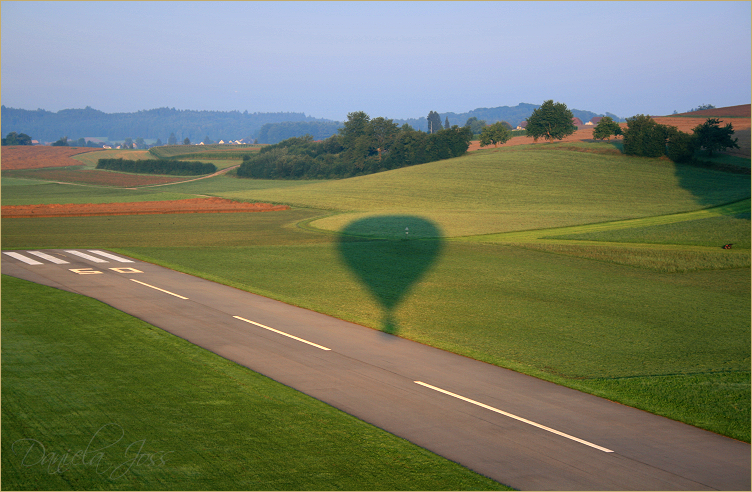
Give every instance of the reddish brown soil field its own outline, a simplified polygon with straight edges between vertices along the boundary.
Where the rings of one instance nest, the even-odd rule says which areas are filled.
[[[4,170],[33,169],[37,168],[58,167],[81,165],[81,162],[71,158],[71,156],[83,153],[103,150],[96,148],[61,147],[41,146],[4,146],[0,152],[0,167]]]
[[[694,128],[703,123],[709,118],[719,118],[722,127],[730,123],[735,131],[733,138],[737,138],[738,149],[729,149],[724,153],[736,156],[749,158],[752,154],[752,146],[750,140],[752,121],[752,105],[743,105],[710,109],[687,113],[681,117],[676,115],[653,118],[657,123],[677,127],[680,131],[691,133]]]
[[[685,113],[681,113],[681,115],[696,115],[699,117],[721,117],[725,116],[736,117],[751,117],[752,107],[751,103],[750,104],[742,105],[711,109]]]
[[[212,197],[167,201],[156,201],[121,203],[85,204],[56,204],[36,205],[2,206],[2,218],[59,217],[123,215],[164,214],[185,213],[227,213],[250,212],[262,212],[286,210],[291,207],[284,205],[275,205],[263,203],[247,203]]]
[[[692,130],[706,121],[711,116],[705,117],[684,117],[670,116],[660,117],[654,116],[653,118],[657,123],[676,127],[681,131],[688,133],[692,133]],[[744,129],[749,129],[752,125],[752,120],[745,118],[719,118],[721,126],[724,126],[729,123],[731,124],[735,132]],[[626,127],[626,123],[622,125]]]

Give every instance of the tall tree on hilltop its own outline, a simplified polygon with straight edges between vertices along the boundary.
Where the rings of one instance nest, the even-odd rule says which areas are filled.
[[[442,129],[442,125],[441,121],[440,116],[437,112],[430,111],[427,118],[428,126],[428,133],[432,134]]]
[[[534,110],[532,114],[527,120],[526,130],[528,135],[533,137],[537,143],[538,138],[543,137],[547,140],[551,141],[555,139],[562,140],[565,136],[573,134],[577,127],[572,123],[573,115],[564,103],[556,103],[552,100],[547,100],[539,108]]]

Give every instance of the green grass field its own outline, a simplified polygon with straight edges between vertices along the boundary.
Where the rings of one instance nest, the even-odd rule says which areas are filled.
[[[243,156],[260,150],[263,145],[257,145],[243,144],[239,145],[217,144],[209,144],[211,145],[191,146],[180,145],[170,146],[162,146],[149,149],[149,153],[157,158],[178,158],[182,159],[191,158],[201,159],[204,155],[211,155],[211,158],[222,159],[231,159],[242,160]]]
[[[749,442],[750,438],[750,176],[675,164],[662,159],[630,158],[613,152],[613,144],[584,143],[575,145],[547,144],[480,151],[460,158],[346,180],[330,181],[279,181],[243,180],[226,176],[159,188],[182,197],[200,194],[294,205],[292,210],[272,213],[10,219],[2,222],[3,249],[75,247],[106,248],[465,355],[591,393]],[[37,192],[31,184],[3,181],[2,204],[28,203]],[[425,274],[403,290],[399,277],[430,255],[432,260]],[[129,201],[151,191],[109,190],[96,200]],[[44,188],[46,204],[67,196],[62,188]],[[351,270],[352,258],[359,267],[374,272],[364,276]],[[396,300],[384,295],[390,288],[401,295]],[[720,247],[734,242],[731,251]]]

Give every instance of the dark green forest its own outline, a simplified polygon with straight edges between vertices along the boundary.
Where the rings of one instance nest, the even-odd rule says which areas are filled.
[[[401,128],[392,120],[381,117],[372,119],[363,111],[348,114],[348,119],[338,133],[321,142],[314,141],[312,136],[294,137],[264,148],[256,154],[244,156],[242,165],[237,170],[237,176],[260,179],[335,179],[370,174],[459,156],[466,153],[473,135],[469,127],[454,126],[430,134],[416,130],[406,123]]]

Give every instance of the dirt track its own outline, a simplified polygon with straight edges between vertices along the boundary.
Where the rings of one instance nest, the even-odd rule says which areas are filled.
[[[286,210],[291,207],[284,205],[274,205],[263,203],[250,203],[240,202],[219,198],[211,197],[168,201],[157,201],[118,203],[88,204],[56,204],[34,205],[2,206],[2,218],[61,217],[92,216],[123,215],[164,214],[187,213],[221,213],[262,212]]]

